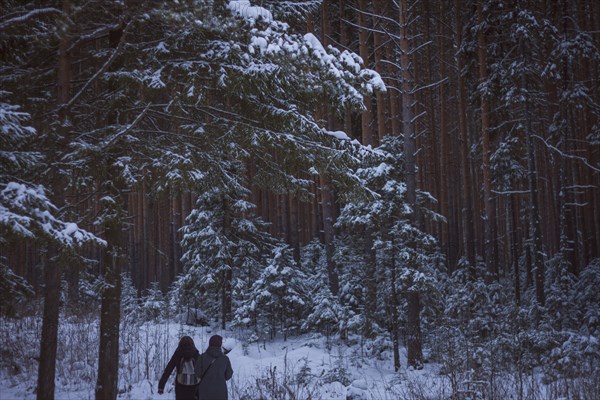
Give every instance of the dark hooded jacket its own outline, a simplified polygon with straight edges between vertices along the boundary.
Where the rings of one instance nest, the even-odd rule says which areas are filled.
[[[232,377],[233,372],[229,358],[223,353],[220,347],[215,347],[211,346],[200,357],[195,368],[196,376],[202,378],[198,388],[199,400],[228,400],[228,395],[226,381]]]
[[[200,356],[199,352],[193,344],[184,344],[179,345],[173,354],[162,375],[159,381],[158,389],[164,389],[166,383],[172,373],[173,369],[176,369],[178,374],[182,359],[192,358],[196,359],[195,363],[198,364],[198,360]],[[188,386],[180,385],[175,378],[175,387],[176,399],[193,399],[196,391],[196,386]]]

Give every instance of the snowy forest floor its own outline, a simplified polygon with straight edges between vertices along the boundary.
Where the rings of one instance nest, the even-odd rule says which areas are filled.
[[[394,372],[391,353],[369,354],[369,349],[357,341],[344,342],[320,335],[306,335],[264,342],[248,343],[249,331],[225,331],[209,327],[195,327],[174,322],[123,324],[121,332],[119,399],[175,399],[172,375],[162,396],[157,395],[158,379],[182,335],[192,336],[199,350],[204,350],[211,335],[220,334],[234,346],[229,354],[235,374],[228,384],[230,399],[444,399],[490,398],[480,396],[482,383],[463,379],[459,385],[462,393],[452,396],[451,380],[458,378],[450,373],[444,373],[436,363],[427,363],[422,370],[408,370],[405,364],[398,373]],[[56,399],[93,399],[98,347],[98,321],[93,318],[84,321],[79,316],[76,321],[65,321],[60,324],[58,355],[56,373]],[[2,354],[0,376],[0,400],[35,399],[38,348],[41,323],[40,318],[5,319],[0,320],[0,346]],[[535,373],[522,385],[524,397],[517,396],[515,377],[500,377],[496,398],[554,399],[551,388],[543,386]],[[402,361],[407,360],[402,352]]]

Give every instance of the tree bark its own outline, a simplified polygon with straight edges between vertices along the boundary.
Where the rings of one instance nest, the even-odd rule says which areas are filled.
[[[388,67],[381,61],[385,58],[384,36],[381,31],[387,31],[387,24],[383,18],[377,18],[373,24],[375,29],[373,33],[374,56],[375,62],[375,70],[384,78],[388,73]],[[378,91],[376,95],[377,113],[376,111],[377,121],[377,142],[380,143],[383,138],[389,134],[387,114],[389,110],[388,93],[386,92]],[[380,17],[385,11],[385,1],[379,0],[373,1],[374,13]]]
[[[368,11],[368,5],[366,0],[359,0],[358,23],[360,27],[359,32],[359,55],[363,60],[365,67],[369,68],[369,56],[371,47],[369,45],[370,17],[367,15]],[[364,95],[364,100],[365,108],[361,114],[362,144],[366,146],[376,146],[377,144],[374,139],[373,130],[373,112],[372,99],[370,95]]]
[[[55,374],[59,317],[60,297],[60,285],[61,267],[59,259],[61,250],[56,243],[49,243],[44,268],[45,287],[44,292],[44,308],[40,348],[40,360],[38,368],[38,379],[36,396],[38,400],[53,400],[55,395]],[[59,43],[58,55],[57,80],[57,104],[61,109],[59,117],[62,123],[67,119],[67,111],[60,107],[69,101],[71,89],[71,60],[67,50],[69,46],[69,39],[64,32]],[[61,124],[58,142],[64,145],[68,139],[67,124]],[[64,197],[62,189],[58,189],[53,203],[60,207],[64,202]],[[70,3],[66,0],[63,4],[63,12],[68,14],[70,10]],[[61,179],[56,168],[52,167],[53,179]],[[55,182],[55,186],[61,188],[65,186],[59,182]],[[62,146],[57,144],[56,149],[61,152]]]
[[[483,191],[485,211],[484,231],[485,241],[485,258],[487,270],[485,280],[489,283],[494,280],[498,279],[497,253],[496,234],[496,215],[494,202],[491,189],[492,188],[490,162],[490,156],[491,148],[489,127],[490,129],[490,110],[489,97],[485,89],[480,89],[481,115],[482,157]],[[485,30],[481,27],[477,35],[478,42],[479,80],[480,84],[486,84],[488,77],[486,48],[487,46]],[[483,0],[477,1],[477,20],[480,25],[484,23],[483,8]]]
[[[413,106],[414,102],[413,89],[414,82],[410,68],[411,62],[410,54],[411,46],[409,39],[408,14],[407,0],[400,0],[399,5],[400,43],[401,58],[402,98],[402,127],[404,138],[404,161],[406,185],[406,200],[413,210],[410,219],[412,224],[416,224],[418,220],[416,213],[416,186],[415,143]],[[419,293],[409,288],[407,295],[408,304],[407,317],[407,347],[408,365],[419,370],[423,366],[420,330],[420,310]],[[416,268],[419,266],[411,266]]]
[[[476,272],[475,265],[476,261],[474,239],[474,230],[471,181],[469,157],[469,140],[467,120],[467,98],[466,85],[462,73],[464,66],[464,61],[462,53],[458,52],[455,56],[457,68],[457,85],[458,89],[457,94],[459,102],[459,130],[460,152],[462,195],[462,231],[463,237],[464,253],[469,263],[469,272],[471,279],[475,279]],[[461,0],[456,0],[455,4],[456,12],[456,48],[462,47],[462,21]]]
[[[334,200],[333,191],[328,177],[323,173],[320,174],[321,180],[322,212],[323,230],[324,244],[325,244],[329,285],[330,290],[333,295],[337,296],[339,289],[339,280],[337,268],[333,260],[334,248],[333,237],[334,239],[334,220],[335,216],[334,211]]]
[[[396,259],[392,251],[391,268],[391,283],[390,281],[391,289],[391,317],[390,326],[393,350],[394,369],[395,373],[399,371],[401,366],[399,350],[400,343],[399,338],[399,317],[398,313],[399,301],[397,290],[397,272]],[[393,244],[393,236],[391,240]]]
[[[95,393],[96,400],[113,400],[117,397],[119,361],[120,315],[122,254],[121,243],[122,226],[118,219],[105,223],[105,238],[108,244],[104,256],[104,276],[106,287],[102,293],[100,325],[100,335],[98,369],[98,375]]]
[[[60,302],[60,282],[61,268],[55,244],[50,244],[48,250],[44,267],[45,288],[44,289],[44,306],[40,347],[40,360],[38,370],[38,384],[36,394],[37,400],[53,400],[55,389],[55,373]]]

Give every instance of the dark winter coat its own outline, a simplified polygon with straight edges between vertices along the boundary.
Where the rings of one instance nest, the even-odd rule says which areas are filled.
[[[195,358],[195,363],[197,366],[200,355],[198,351],[194,345],[187,346],[183,345],[178,347],[173,354],[162,375],[159,381],[158,389],[164,389],[166,383],[172,373],[175,368],[178,374],[182,359]],[[175,377],[175,388],[176,400],[194,400],[197,388],[197,385],[192,386],[180,385]]]
[[[198,388],[199,400],[228,400],[228,394],[226,382],[232,377],[233,372],[229,358],[224,355],[220,347],[210,347],[201,355],[199,360],[196,364],[196,376],[202,378]]]

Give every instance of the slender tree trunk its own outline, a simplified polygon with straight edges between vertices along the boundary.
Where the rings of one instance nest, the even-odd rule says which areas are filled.
[[[539,218],[539,212],[537,196],[537,177],[535,165],[535,153],[532,135],[528,130],[527,137],[528,169],[529,197],[530,247],[530,255],[532,259],[533,267],[531,268],[535,282],[536,294],[536,299],[539,305],[543,306],[545,304],[544,281],[545,272],[541,254],[541,236]]]
[[[122,243],[121,237],[123,228],[121,222],[122,218],[116,218],[105,223],[105,238],[108,244],[105,253],[103,263],[105,267],[104,276],[106,287],[102,293],[100,325],[100,335],[98,369],[98,374],[95,394],[96,400],[112,400],[116,399],[118,392],[119,351],[121,295],[121,269],[123,255],[121,247]],[[122,216],[122,209],[116,212]],[[117,198],[119,202],[121,194]]]
[[[449,239],[450,224],[455,220],[450,218],[448,205],[451,188],[447,174],[449,165],[447,158],[449,147],[447,140],[448,135],[447,130],[446,93],[446,86],[443,82],[439,88],[440,109],[439,134],[439,148],[434,157],[439,158],[439,163],[436,170],[436,174],[439,178],[438,198],[439,200],[439,212],[447,218],[447,222],[438,223],[440,243],[447,257],[447,264],[454,265],[455,259],[456,249],[450,250],[454,241]],[[443,41],[443,25],[440,18],[437,25],[437,30],[440,55],[439,72],[442,78],[446,77],[446,68],[443,59],[444,52]],[[440,14],[444,15],[445,10],[444,6],[444,2],[440,2]]]
[[[387,24],[385,19],[377,17],[373,24],[375,29],[373,33],[375,68],[378,73],[384,78],[388,73],[388,68],[382,61],[385,55],[384,38],[384,34],[381,33],[382,30],[387,30]],[[388,94],[387,92],[378,91],[376,95],[377,113],[377,133],[376,137],[378,144],[387,135],[389,134],[388,122],[386,113],[389,109]],[[374,13],[379,16],[383,15],[386,9],[385,4],[387,2],[380,0],[375,0],[373,3]]]
[[[536,292],[536,300],[541,307],[545,304],[545,297],[544,288],[545,272],[542,258],[540,221],[539,220],[538,192],[537,179],[536,159],[531,122],[531,116],[529,106],[529,102],[525,100],[524,107],[524,113],[523,117],[526,131],[525,133],[527,147],[528,169],[529,201],[530,242],[531,254],[533,265],[532,271],[534,276]],[[522,76],[522,82],[523,88],[527,88],[526,83],[525,76]],[[523,41],[520,45],[522,51],[526,50],[523,46]]]
[[[464,66],[463,54],[457,53],[455,56],[457,68],[457,78],[459,106],[459,131],[460,149],[462,196],[462,226],[464,253],[469,263],[470,275],[472,279],[475,279],[476,271],[476,261],[474,239],[474,229],[471,180],[469,157],[469,139],[467,121],[467,101],[466,85],[462,73]],[[461,0],[456,0],[455,4],[456,12],[456,45],[458,49],[462,46],[462,23]]]
[[[366,292],[366,296],[363,314],[364,312],[365,325],[363,331],[363,336],[367,338],[373,338],[375,333],[373,329],[373,318],[376,314],[377,310],[377,293],[376,260],[376,252],[373,248],[373,235],[372,228],[368,227],[364,233],[364,250],[366,264],[365,269],[365,281],[364,285]]]
[[[414,101],[413,88],[414,82],[410,67],[411,63],[410,52],[411,48],[409,40],[408,23],[408,11],[407,0],[400,0],[399,5],[400,43],[401,58],[402,98],[402,127],[404,138],[404,159],[406,186],[406,198],[413,211],[411,218],[411,223],[416,224],[418,220],[416,213],[416,178],[414,120],[413,109]],[[407,314],[407,351],[408,365],[417,369],[422,368],[423,364],[420,329],[420,308],[419,293],[410,289],[407,294],[408,307]],[[411,266],[416,268],[419,266]]]
[[[53,400],[55,395],[55,374],[59,317],[61,264],[59,260],[61,250],[56,243],[49,243],[44,268],[45,287],[44,292],[44,308],[40,348],[40,359],[38,371],[37,391],[36,395],[38,400]],[[66,104],[69,100],[71,88],[71,60],[67,50],[69,46],[69,40],[65,33],[60,40],[58,52],[58,75],[57,102],[59,106]],[[57,195],[53,202],[58,206],[62,206],[64,201],[62,189],[63,185],[56,181]],[[68,139],[67,124],[60,124],[63,128],[58,132],[62,137],[58,138],[59,143],[65,143]],[[69,1],[64,1],[63,10],[67,15],[70,11]],[[66,111],[61,111],[59,117],[63,121],[67,119]],[[61,179],[58,175],[58,171],[53,171],[54,179]],[[62,150],[61,146],[57,146],[58,151]]]
[[[294,259],[296,263],[300,263],[300,239],[299,230],[298,203],[298,199],[291,194],[288,195],[289,208],[290,212],[289,229],[290,234],[289,241],[293,249],[293,253]]]
[[[518,219],[517,218],[517,202],[515,194],[511,194],[509,200],[507,203],[507,220],[509,223],[508,230],[510,234],[510,248],[511,256],[510,258],[513,269],[513,274],[515,297],[515,301],[517,305],[521,305],[521,286],[520,279],[519,256],[517,245],[518,241],[517,234]]]
[[[60,302],[60,282],[61,268],[55,244],[50,244],[47,253],[44,268],[45,287],[44,290],[44,307],[42,325],[42,332],[40,346],[40,361],[38,371],[38,384],[36,396],[38,400],[54,400],[55,382],[55,372]]]
[[[345,47],[349,47],[349,30],[347,22],[346,23],[347,15],[346,6],[348,2],[347,0],[339,0],[339,5],[338,3],[340,18],[339,28],[340,36],[340,44]],[[354,137],[352,130],[352,113],[349,111],[344,112],[344,117],[343,124],[344,130],[350,137]]]
[[[399,349],[400,344],[399,337],[399,318],[398,314],[399,300],[397,290],[397,272],[396,259],[394,256],[392,250],[391,269],[391,283],[390,281],[391,289],[391,318],[390,327],[392,339],[393,352],[394,368],[395,372],[399,371],[401,367]],[[392,239],[391,238],[393,244],[393,237]]]
[[[483,191],[485,211],[484,231],[485,241],[485,250],[487,273],[485,278],[488,283],[498,278],[496,250],[496,216],[494,203],[491,190],[492,186],[491,181],[490,156],[491,149],[489,127],[490,129],[490,111],[489,96],[483,88],[480,95],[481,105],[481,124],[482,146],[482,159]],[[479,78],[480,84],[484,84],[488,80],[486,47],[487,47],[485,31],[481,28],[477,34],[478,42]],[[483,24],[483,0],[477,1],[477,18],[479,24]]]
[[[368,4],[366,0],[359,0],[358,23],[360,27],[359,32],[359,54],[364,61],[365,67],[369,67],[369,56],[371,49],[369,42],[370,18],[367,13],[369,12],[368,8]],[[364,98],[365,108],[362,112],[361,117],[362,144],[366,146],[376,146],[373,133],[373,109],[371,95],[365,95]]]
[[[221,309],[221,325],[222,329],[226,329],[226,323],[231,321],[232,309],[232,268],[233,260],[229,259],[228,262],[228,267],[223,273],[223,277],[221,298],[222,302]],[[223,215],[223,227],[225,236],[229,236],[231,229],[231,222],[232,218],[231,213],[231,208],[227,199],[225,197],[222,199]]]
[[[334,232],[334,201],[333,190],[328,179],[323,172],[321,175],[320,173],[321,181],[322,210],[323,232],[324,242],[326,250],[326,256],[330,291],[335,297],[339,291],[339,280],[337,268],[333,260],[334,248],[333,240]]]

